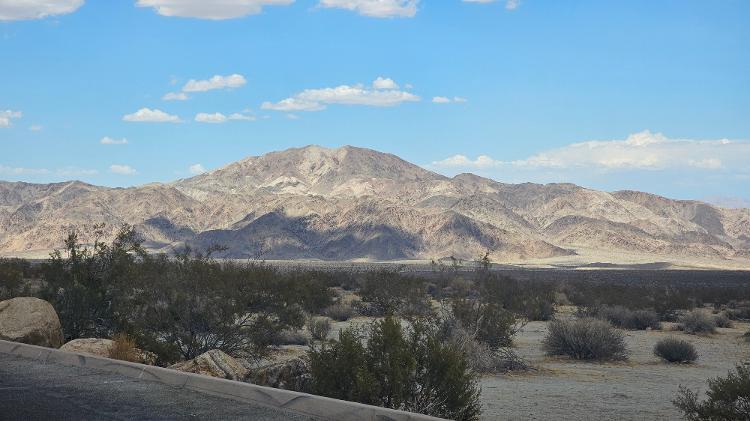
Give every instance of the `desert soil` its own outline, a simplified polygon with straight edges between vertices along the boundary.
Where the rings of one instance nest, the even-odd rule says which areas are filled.
[[[544,356],[541,343],[546,331],[547,322],[530,322],[516,338],[517,352],[532,363],[538,370],[529,373],[483,377],[481,382],[482,388],[483,420],[507,419],[511,420],[524,419],[540,420],[557,419],[596,420],[680,420],[682,415],[671,403],[681,385],[706,392],[706,379],[725,375],[737,362],[750,360],[750,342],[746,342],[742,336],[750,327],[749,323],[736,323],[734,328],[720,328],[716,334],[705,336],[690,335],[668,330],[671,326],[666,322],[664,331],[626,331],[626,341],[631,354],[627,362],[591,363]],[[690,365],[668,364],[663,362],[653,355],[652,350],[657,341],[671,335],[694,343],[699,354],[698,363]]]

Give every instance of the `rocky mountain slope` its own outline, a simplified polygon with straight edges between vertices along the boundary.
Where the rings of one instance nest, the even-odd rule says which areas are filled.
[[[488,250],[495,261],[512,261],[566,257],[597,249],[613,256],[643,254],[654,260],[708,259],[720,262],[750,259],[750,209],[725,209],[694,201],[678,201],[636,191],[600,192],[569,184],[505,184],[467,173],[450,178],[423,169],[389,154],[349,146],[335,149],[310,146],[247,158],[206,174],[168,184],[157,184],[128,188],[103,188],[75,181],[43,185],[0,182],[0,254],[13,254],[59,248],[64,235],[75,227],[88,242],[93,239],[95,224],[106,223],[106,235],[111,235],[123,223],[136,225],[152,250],[168,252],[185,245],[206,247],[214,242],[228,247],[225,257],[247,258],[261,256],[268,259],[366,259],[379,260],[428,259],[452,256],[473,260]]]

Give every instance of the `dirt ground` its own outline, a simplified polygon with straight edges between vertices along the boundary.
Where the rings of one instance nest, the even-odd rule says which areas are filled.
[[[696,336],[668,330],[671,324],[665,323],[665,331],[626,331],[626,340],[630,353],[628,361],[611,363],[589,363],[544,356],[541,343],[546,331],[546,322],[530,322],[516,338],[516,351],[538,369],[530,373],[483,377],[481,382],[482,388],[483,420],[517,420],[521,419],[544,420],[680,420],[680,413],[671,403],[680,385],[705,392],[707,378],[725,375],[737,362],[750,360],[750,342],[746,342],[742,336],[750,327],[749,323],[735,323],[735,328],[720,328],[716,334],[705,336]],[[689,341],[695,345],[699,355],[698,363],[690,365],[668,364],[660,361],[651,351],[658,340],[671,335]]]

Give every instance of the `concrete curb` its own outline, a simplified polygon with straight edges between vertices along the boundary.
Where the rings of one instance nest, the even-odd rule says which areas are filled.
[[[135,379],[158,382],[163,384],[221,397],[267,406],[323,419],[339,421],[357,420],[372,421],[436,421],[441,419],[424,415],[367,405],[297,392],[289,391],[178,371],[164,368],[121,361],[84,354],[63,351],[31,345],[0,340],[0,353],[14,355],[47,363],[54,363],[70,366],[91,368],[115,373]]]

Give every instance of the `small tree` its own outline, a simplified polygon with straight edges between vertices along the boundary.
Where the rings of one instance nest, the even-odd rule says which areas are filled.
[[[673,404],[682,411],[686,419],[693,421],[736,420],[750,420],[750,366],[744,365],[737,365],[734,371],[730,370],[726,377],[719,377],[708,380],[707,400],[699,401],[697,393],[681,386],[678,396],[673,400]]]

